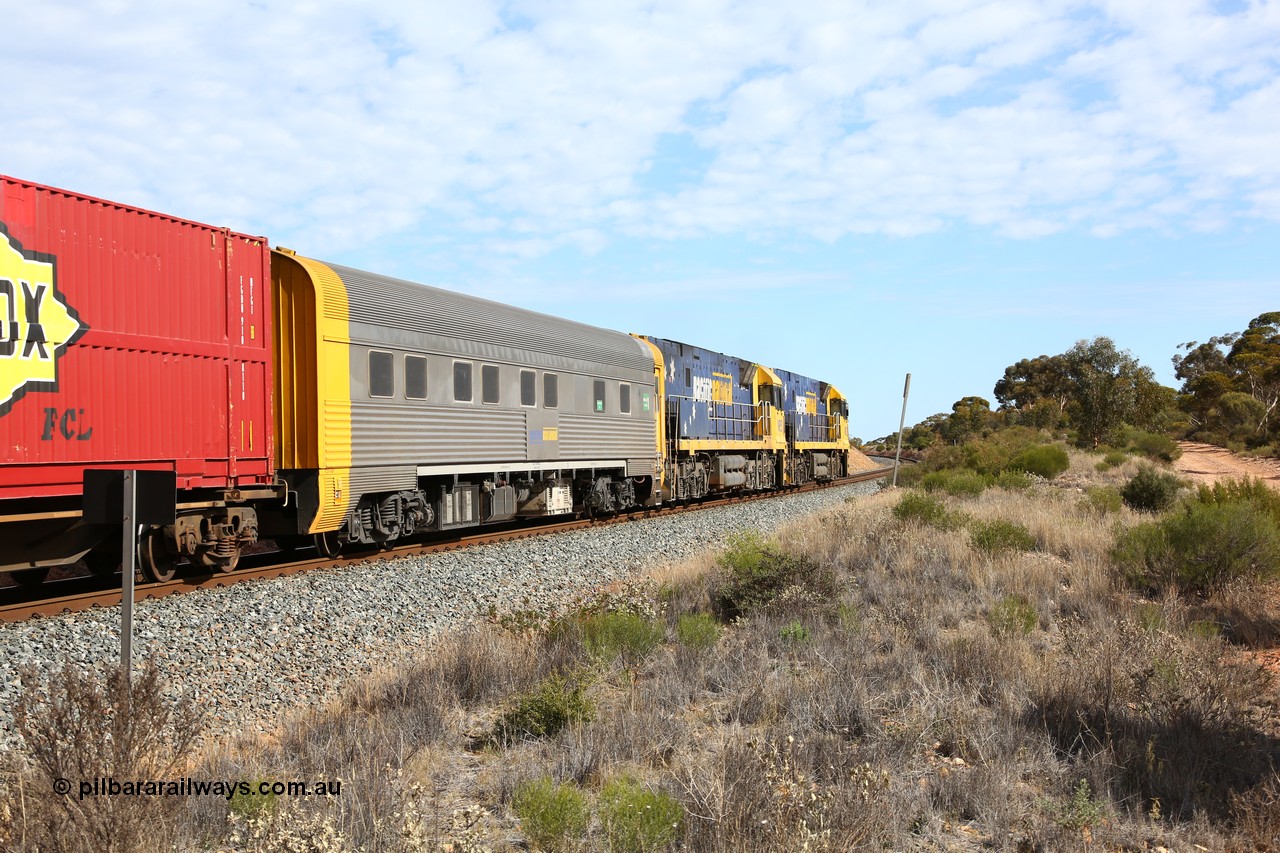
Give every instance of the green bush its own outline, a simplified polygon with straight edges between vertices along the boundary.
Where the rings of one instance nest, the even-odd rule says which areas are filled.
[[[1041,439],[1041,433],[1037,430],[1021,426],[1013,426],[993,433],[984,438],[970,441],[964,447],[967,466],[981,473],[995,475],[1009,467],[1010,461],[1027,449],[1037,444]]]
[[[1160,512],[1172,506],[1182,485],[1177,477],[1169,473],[1159,471],[1150,466],[1143,466],[1121,490],[1122,498],[1127,505],[1136,510],[1150,512]]]
[[[1125,463],[1129,458],[1128,454],[1120,450],[1110,450],[1104,456],[1104,461],[1111,467],[1117,467]]]
[[[512,797],[512,809],[520,819],[523,830],[536,849],[555,851],[572,849],[587,830],[590,815],[585,795],[572,784],[556,784],[549,776],[521,783],[515,790]]]
[[[1280,574],[1280,526],[1248,501],[1219,503],[1190,502],[1182,511],[1158,521],[1135,526],[1120,536],[1112,552],[1113,558],[1130,584],[1145,591],[1159,591],[1169,588],[1198,593],[1215,592],[1235,579],[1260,579]]]
[[[1195,498],[1199,503],[1206,504],[1248,503],[1280,525],[1280,491],[1273,490],[1262,480],[1246,477],[1241,480],[1221,480],[1210,486],[1202,484],[1197,487]]]
[[[279,804],[277,795],[269,786],[265,794],[261,793],[261,783],[276,781],[259,778],[255,778],[250,781],[249,794],[238,784],[227,803],[229,813],[242,820],[260,819],[274,812]]]
[[[945,530],[952,530],[961,526],[963,520],[961,516],[948,510],[940,501],[921,492],[908,491],[901,499],[892,511],[896,518],[906,521],[915,520]]]
[[[588,721],[594,716],[594,703],[586,694],[586,685],[578,680],[559,675],[547,677],[533,692],[517,697],[513,706],[501,715],[486,740],[490,745],[508,745],[522,738],[540,738],[554,735],[571,723]]]
[[[1015,594],[1003,596],[992,608],[988,616],[989,625],[996,634],[1008,636],[1026,635],[1031,633],[1038,621],[1036,610],[1024,596]]]
[[[711,582],[709,592],[713,609],[722,620],[730,621],[765,608],[785,593],[806,592],[820,600],[835,601],[839,587],[832,571],[802,556],[783,553],[777,545],[769,543],[754,532],[733,536],[726,551],[720,556],[718,570]]]
[[[1103,486],[1090,486],[1086,491],[1085,504],[1094,511],[1100,514],[1118,512],[1124,504],[1124,500],[1119,490],[1113,487]]]
[[[1003,471],[996,477],[995,485],[1002,489],[1013,491],[1019,491],[1029,488],[1033,485],[1033,481],[1030,475],[1023,471],[1010,469]]]
[[[677,625],[677,637],[681,643],[690,648],[701,650],[707,650],[713,648],[718,642],[721,631],[719,626],[710,615],[697,613],[680,615]]]
[[[811,636],[809,631],[800,621],[793,621],[780,630],[779,635],[782,640],[789,645],[800,645],[808,642]]]
[[[607,783],[600,794],[600,815],[610,850],[622,853],[648,853],[669,847],[677,839],[684,816],[684,808],[675,798],[665,792],[650,792],[628,778]]]
[[[946,469],[926,473],[921,480],[922,487],[928,492],[941,491],[956,497],[977,497],[995,480],[989,475],[983,475],[971,470],[953,469]]]
[[[628,665],[639,663],[663,642],[666,633],[663,624],[631,612],[607,612],[595,614],[582,618],[581,623],[585,648],[594,656],[608,662],[620,658]]]
[[[997,519],[988,522],[974,521],[970,528],[970,538],[974,547],[990,554],[997,554],[1005,551],[1018,550],[1029,551],[1035,549],[1037,543],[1034,535],[1023,525],[1001,519]]]
[[[1048,479],[1052,479],[1069,468],[1069,457],[1063,448],[1053,445],[1040,445],[1024,449],[1011,459],[1008,468],[1024,471]]]
[[[1154,460],[1169,463],[1180,457],[1181,451],[1174,439],[1164,435],[1135,429],[1128,431],[1126,437],[1129,447],[1132,451]]]

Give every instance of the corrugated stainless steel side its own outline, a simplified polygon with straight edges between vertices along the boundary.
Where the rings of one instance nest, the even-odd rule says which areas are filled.
[[[423,347],[442,352],[561,370],[570,370],[628,380],[640,380],[652,371],[652,357],[635,339],[623,334],[462,294],[331,264],[347,287],[353,335],[361,323],[384,331],[378,342],[409,347]],[[386,335],[391,331],[401,331],[405,336]],[[439,339],[433,347],[427,338]]]
[[[628,458],[630,466],[638,466],[643,470],[630,470],[631,475],[653,475],[655,450],[653,421],[649,418],[603,418],[599,415],[563,413],[560,418],[559,440],[561,459],[588,458]]]
[[[349,480],[349,487],[353,495],[357,496],[369,493],[389,492],[414,489],[417,483],[415,467],[400,465],[391,467],[351,469]]]
[[[473,407],[408,407],[391,404],[363,403],[352,406],[352,457],[354,466],[406,464],[426,464],[524,460],[527,456],[526,418],[524,411],[505,409],[480,409]]]

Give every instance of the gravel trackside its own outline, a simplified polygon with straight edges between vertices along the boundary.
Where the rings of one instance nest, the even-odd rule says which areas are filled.
[[[209,715],[211,734],[273,729],[281,715],[332,700],[343,687],[416,654],[439,633],[471,622],[491,609],[550,608],[590,590],[664,564],[682,561],[723,543],[727,534],[747,529],[769,531],[794,520],[843,504],[849,498],[877,491],[876,483],[865,483],[667,517],[471,548],[460,551],[313,572],[140,602],[135,609],[135,656],[154,656],[171,690],[195,696]],[[119,608],[103,609],[0,626],[0,751],[16,744],[10,710],[21,688],[20,670],[31,663],[44,673],[66,661],[86,668],[116,661],[119,651]]]

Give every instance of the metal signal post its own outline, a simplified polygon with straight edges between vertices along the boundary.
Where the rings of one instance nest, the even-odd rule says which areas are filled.
[[[904,387],[902,407],[900,421],[892,482],[892,486],[896,488],[903,440],[903,432],[905,424],[905,418],[911,378],[911,374],[907,373]]]

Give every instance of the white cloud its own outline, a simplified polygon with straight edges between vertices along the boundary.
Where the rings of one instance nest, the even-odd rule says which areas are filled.
[[[0,167],[14,174],[268,233],[284,242],[313,241],[333,251],[444,219],[492,252],[523,258],[574,245],[589,254],[628,234],[672,238],[736,232],[758,235],[805,234],[832,241],[847,233],[917,234],[963,222],[1026,238],[1075,227],[1106,235],[1142,228],[1215,228],[1243,217],[1276,221],[1280,146],[1280,3],[1253,2],[1240,14],[1222,15],[1198,0],[1165,3],[1157,16],[1146,2],[1034,0],[892,4],[729,2],[458,4],[323,2],[186,4],[49,1],[13,9],[0,68],[10,82]],[[709,157],[692,184],[666,191],[642,184],[661,136],[687,132]]]

